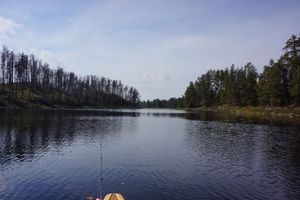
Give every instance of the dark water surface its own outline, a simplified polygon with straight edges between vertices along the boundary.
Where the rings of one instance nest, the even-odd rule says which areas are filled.
[[[169,110],[97,110],[57,111],[0,110],[0,199],[11,200],[23,199],[28,200],[42,199],[47,200],[84,199],[88,196],[96,196],[98,184],[97,180],[99,176],[99,141],[102,136],[104,161],[103,166],[104,186],[104,193],[113,192],[121,192],[127,200],[212,199],[300,199],[300,130],[299,126],[288,124],[280,124],[275,121],[264,121],[252,119],[244,119],[227,116],[214,116],[210,114],[195,114]]]

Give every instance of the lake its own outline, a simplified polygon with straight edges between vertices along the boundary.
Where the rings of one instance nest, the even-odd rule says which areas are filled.
[[[103,193],[118,192],[123,194],[126,200],[209,199],[300,199],[300,127],[292,123],[273,120],[235,117],[222,114],[216,115],[209,113],[187,113],[183,111],[171,110],[153,110],[149,109],[133,110],[5,110],[0,110],[0,199],[11,200],[33,200],[40,199],[47,200],[84,199],[88,196],[96,197],[100,172],[100,140],[102,144],[103,158]]]

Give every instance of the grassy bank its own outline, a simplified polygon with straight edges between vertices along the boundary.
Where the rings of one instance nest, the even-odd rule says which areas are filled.
[[[210,112],[222,112],[231,113],[236,115],[247,116],[266,116],[279,117],[300,118],[300,107],[276,107],[250,106],[243,107],[231,106],[215,106],[211,107],[204,107],[190,108],[185,110],[191,111],[195,111],[195,112],[199,111]]]

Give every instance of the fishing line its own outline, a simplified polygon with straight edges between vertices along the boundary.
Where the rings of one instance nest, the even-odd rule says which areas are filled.
[[[103,184],[103,160],[102,145],[102,134],[100,134],[99,141],[100,139],[99,143],[100,147],[100,155],[99,164],[100,170],[98,180],[98,198],[100,198],[102,200]]]

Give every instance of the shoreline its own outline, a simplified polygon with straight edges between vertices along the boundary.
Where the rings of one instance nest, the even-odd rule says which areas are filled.
[[[28,104],[21,106],[10,104],[11,105],[1,106],[0,105],[0,109],[29,109],[51,110],[71,110],[90,109],[139,109],[139,107],[130,107],[110,106],[91,106],[87,105],[77,106],[69,106],[53,104],[53,105],[35,104]]]
[[[243,107],[233,106],[213,106],[211,107],[202,107],[190,108],[186,108],[183,110],[194,112],[206,112],[221,113],[219,112],[234,114],[240,116],[263,116],[268,117],[266,116],[275,117],[282,117],[287,118],[285,117],[292,118],[300,118],[300,106],[296,107],[274,107],[254,106],[247,106]]]

